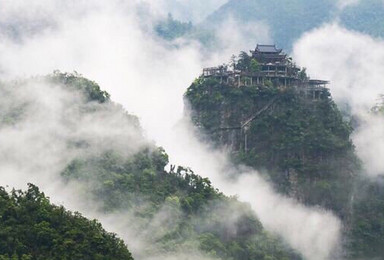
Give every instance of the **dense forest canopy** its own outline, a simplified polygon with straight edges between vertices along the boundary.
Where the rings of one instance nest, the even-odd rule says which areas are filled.
[[[13,190],[9,193],[2,187],[0,187],[0,259],[20,259],[24,260],[45,259],[114,259],[134,260],[123,241],[114,234],[106,232],[102,227],[100,223],[95,220],[89,220],[83,217],[80,213],[67,211],[64,207],[51,204],[49,200],[35,185],[29,184],[27,191]]]
[[[342,117],[336,106],[331,99],[327,98],[314,102],[308,101],[301,97],[292,89],[280,90],[276,87],[271,86],[251,86],[235,88],[210,79],[200,79],[193,83],[186,93],[186,97],[193,107],[193,120],[209,135],[211,140],[218,144],[224,140],[228,140],[228,144],[234,143],[234,147],[241,147],[243,140],[240,136],[234,138],[230,135],[237,135],[236,131],[217,131],[222,125],[230,127],[239,125],[251,115],[261,109],[272,99],[276,99],[273,106],[266,112],[262,114],[251,124],[247,138],[248,150],[236,149],[232,158],[238,163],[242,163],[260,170],[266,169],[277,189],[286,194],[294,194],[300,200],[308,204],[319,205],[333,209],[344,217],[348,209],[346,208],[352,188],[351,183],[358,170],[359,161],[354,154],[353,146],[350,139],[351,129],[350,125],[343,121]]]

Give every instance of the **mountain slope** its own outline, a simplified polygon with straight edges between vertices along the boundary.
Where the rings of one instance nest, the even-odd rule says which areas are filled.
[[[252,65],[249,55],[242,53],[234,65],[236,70],[232,72],[221,68],[222,74],[218,72],[220,68],[204,70],[206,72],[193,82],[185,94],[185,100],[191,111],[192,120],[203,134],[204,141],[209,141],[217,147],[228,150],[234,163],[250,166],[257,170],[272,183],[277,191],[294,198],[307,205],[319,206],[331,210],[341,218],[344,226],[344,244],[348,257],[355,259],[367,256],[379,258],[383,244],[382,189],[381,181],[369,180],[362,176],[361,162],[355,153],[354,145],[351,140],[352,126],[345,120],[332,99],[328,89],[318,87],[319,95],[302,88],[303,82],[298,79],[298,85],[282,85],[276,80],[254,81],[251,77],[259,77],[263,74],[270,78],[271,73],[266,65],[267,72],[260,71],[261,64],[252,73],[252,67],[242,66],[247,62]],[[304,80],[309,80],[302,69],[297,76],[304,75]]]
[[[58,179],[66,189],[75,190],[78,201],[93,202],[99,213],[114,220],[120,228],[122,234],[135,238],[135,243],[130,244],[134,257],[140,259],[165,259],[169,257],[207,259],[302,259],[296,253],[277,237],[265,231],[256,215],[247,204],[241,203],[234,198],[227,197],[215,189],[208,179],[200,177],[187,168],[172,166],[169,171],[163,170],[168,163],[168,157],[164,150],[145,139],[136,117],[130,115],[120,106],[112,102],[106,92],[102,91],[97,84],[77,74],[56,72],[46,77],[39,77],[26,82],[0,85],[0,90],[5,98],[0,103],[2,108],[0,131],[7,134],[16,132],[22,140],[21,148],[27,150],[27,158],[38,158],[32,161],[28,159],[24,161],[27,166],[32,162],[31,169],[41,168],[46,171],[38,177],[39,181],[50,176],[49,180]],[[25,155],[16,149],[15,154],[9,154],[5,163],[18,165],[19,157]],[[31,154],[26,146],[32,141]],[[17,145],[14,139],[9,145],[13,147]],[[49,150],[48,154],[39,155],[45,150]],[[57,163],[50,165],[50,159]],[[35,147],[45,147],[40,150]],[[36,133],[43,133],[36,137]]]
[[[353,178],[358,171],[358,161],[354,153],[353,146],[350,139],[351,129],[349,125],[343,121],[341,115],[336,106],[330,98],[326,97],[322,100],[312,101],[302,97],[293,89],[281,89],[271,86],[246,86],[238,88],[221,84],[217,81],[200,79],[191,85],[186,94],[186,98],[191,104],[193,111],[193,120],[207,134],[208,138],[217,144],[229,147],[234,153],[233,157],[235,162],[242,163],[262,171],[267,170],[268,176],[280,192],[291,195],[306,204],[313,205],[319,205],[335,211],[345,219],[349,213],[349,202],[353,189]],[[246,137],[239,130],[230,128],[239,125],[270,103],[273,99],[273,105],[259,115],[251,124]]]
[[[133,259],[123,242],[113,234],[106,232],[96,220],[90,221],[83,217],[78,213],[73,213],[68,211],[61,207],[50,204],[49,199],[35,186],[31,184],[26,192],[12,190],[12,193],[8,193],[0,186],[0,259],[21,259],[25,260],[30,259],[124,259],[129,260]]]
[[[156,244],[153,248],[148,248],[148,251],[154,250],[161,254],[188,252],[193,255],[192,245],[196,246],[209,257],[223,259],[261,259],[269,257],[273,259],[300,259],[297,255],[278,239],[266,233],[261,224],[248,205],[239,202],[233,198],[228,198],[215,189],[207,178],[203,178],[193,173],[190,169],[181,167],[172,167],[168,173],[164,169],[168,162],[168,156],[162,148],[150,144],[144,146],[131,156],[127,156],[112,147],[95,156],[79,157],[72,161],[62,173],[63,178],[69,182],[75,181],[82,183],[92,198],[101,202],[102,211],[108,212],[125,211],[129,210],[131,215],[137,216],[130,223],[131,227],[143,241]],[[222,215],[229,219],[223,222]]]
[[[371,176],[368,178],[360,177],[357,183],[355,195],[354,197],[352,221],[350,233],[350,250],[353,254],[354,257],[362,259],[374,259],[384,255],[384,183],[383,172],[382,172],[376,176]],[[374,128],[377,127],[382,129],[384,116],[384,102],[383,97],[381,97],[379,103],[374,106],[370,114],[370,120],[373,120],[369,124],[373,124]],[[378,142],[377,138],[371,135],[368,139],[374,142]],[[377,150],[372,147],[373,152]],[[370,135],[373,129],[370,128]],[[356,131],[359,131],[359,125]],[[360,126],[362,123],[358,123]]]
[[[245,0],[239,1],[235,0],[231,0],[207,18],[205,22],[205,26],[217,26],[231,16],[245,23],[256,21],[263,21],[269,26],[273,42],[285,49],[290,50],[294,41],[296,40],[305,32],[320,26],[324,23],[332,22],[336,17],[340,16],[340,23],[350,29],[357,30],[375,36],[384,36],[384,31],[381,18],[384,14],[384,4],[379,0],[374,0],[360,1],[357,5],[352,5],[340,10],[336,1],[326,0],[317,1],[313,0],[297,0],[293,1],[271,0]]]

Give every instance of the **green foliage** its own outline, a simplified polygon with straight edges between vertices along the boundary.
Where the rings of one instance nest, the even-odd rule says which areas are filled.
[[[168,14],[167,20],[161,21],[155,26],[155,30],[158,35],[167,40],[172,40],[180,37],[192,31],[193,27],[191,22],[185,23],[174,19],[171,14]]]
[[[225,196],[213,187],[209,179],[197,175],[187,168],[171,166],[169,171],[164,170],[168,163],[168,157],[163,149],[148,144],[133,155],[128,156],[111,148],[98,155],[86,156],[80,156],[71,162],[62,173],[62,177],[69,182],[74,181],[82,183],[86,193],[90,198],[100,202],[102,211],[107,213],[129,211],[135,216],[135,222],[130,224],[132,229],[140,231],[148,229],[159,215],[166,214],[168,221],[150,231],[151,239],[155,239],[156,249],[164,252],[177,251],[188,251],[191,244],[197,244],[200,249],[210,255],[214,255],[223,259],[250,259],[251,251],[256,251],[266,259],[270,256],[280,260],[286,257],[293,259],[299,259],[295,252],[288,248],[278,239],[268,237],[260,223],[250,208],[234,199]],[[274,246],[268,247],[262,247],[260,242],[266,239]],[[217,95],[212,102],[218,102],[225,97]],[[228,224],[223,215],[233,219]],[[197,78],[196,85],[201,80]],[[234,215],[239,217],[230,217]]]
[[[355,259],[374,259],[384,255],[384,189],[384,177],[380,174],[379,176],[367,178],[363,177],[359,178],[355,185],[356,192],[354,196],[351,200],[352,206],[352,210],[351,227],[348,231],[349,235],[349,239],[347,245],[350,250],[351,254],[350,258]],[[373,115],[380,119],[384,114],[384,97],[380,96],[378,103],[372,110]]]
[[[235,66],[236,69],[244,71],[249,71],[251,63],[251,57],[246,52],[242,51],[239,55],[237,63]]]
[[[192,119],[207,135],[216,145],[226,145],[231,147],[234,153],[232,157],[236,163],[242,163],[260,170],[267,169],[271,180],[279,191],[288,194],[293,194],[302,201],[311,205],[320,205],[333,210],[343,218],[347,218],[349,213],[349,199],[353,191],[353,184],[354,178],[359,170],[359,161],[354,154],[354,148],[350,139],[352,129],[350,125],[344,121],[334,102],[329,98],[330,94],[324,89],[322,100],[310,100],[306,98],[293,88],[280,89],[270,84],[263,86],[251,86],[236,88],[207,79],[193,82],[185,95],[193,110]],[[245,151],[244,134],[240,130],[240,125],[266,106],[271,100],[275,100],[272,107],[252,121],[247,132],[247,150]],[[219,130],[223,126],[232,130]]]
[[[300,259],[296,252],[289,248],[279,239],[265,232],[261,224],[249,206],[234,199],[225,196],[213,187],[209,179],[197,175],[187,168],[171,166],[169,171],[164,170],[168,164],[168,157],[164,150],[146,141],[139,133],[135,142],[141,144],[130,152],[129,143],[124,143],[129,151],[120,148],[116,149],[114,144],[106,144],[95,152],[80,136],[75,142],[69,141],[68,146],[80,147],[76,156],[63,170],[61,176],[68,185],[75,184],[82,188],[83,197],[79,198],[97,202],[100,211],[106,214],[118,213],[122,215],[120,226],[129,226],[131,232],[139,236],[140,241],[148,242],[148,248],[138,254],[162,255],[175,252],[179,253],[192,252],[198,248],[207,254],[222,259]],[[35,214],[44,218],[30,220],[21,218],[19,226],[25,231],[32,227],[36,235],[29,231],[24,234],[43,247],[38,253],[47,251],[48,256],[34,256],[36,250],[32,252],[26,250],[34,245],[28,245],[19,250],[17,241],[22,241],[24,235],[14,229],[3,236],[12,237],[12,241],[2,240],[4,247],[13,247],[7,251],[0,251],[0,255],[5,254],[5,258],[57,259],[60,254],[65,257],[59,259],[128,259],[123,257],[109,257],[113,252],[120,253],[112,242],[102,242],[109,237],[97,233],[102,228],[96,221],[89,223],[78,214],[67,213],[62,207],[50,206],[47,199],[41,199],[41,203],[47,205],[42,214],[40,211]],[[111,109],[115,113],[127,115],[127,120],[122,120],[122,124],[135,125],[134,130],[140,131],[137,121],[122,108],[110,101],[107,93],[101,90],[96,83],[86,79],[76,73],[71,74],[57,72],[46,77],[40,77],[36,80],[53,82],[65,89],[73,90],[76,97],[81,92],[86,98],[76,98],[80,103],[79,113],[93,113],[100,109]],[[21,216],[34,218],[34,211],[28,207]],[[213,105],[224,100],[225,96],[218,93],[212,101]],[[54,216],[65,216],[51,219],[50,209]],[[103,255],[98,249],[104,250],[104,246],[108,247]],[[87,239],[89,229],[92,239]],[[197,79],[195,84],[199,84],[202,79]],[[80,254],[87,251],[86,257]],[[20,194],[21,198],[30,196]],[[227,89],[235,94],[235,90]],[[90,227],[93,223],[97,228]]]
[[[358,183],[358,189],[359,191],[354,198],[353,215],[351,226],[352,227],[349,231],[349,240],[348,246],[351,252],[351,258],[356,259],[373,259],[376,257],[384,255],[384,206],[384,178],[382,176],[372,179],[361,179]]]
[[[204,26],[194,25],[190,22],[182,22],[177,20],[173,18],[169,13],[167,18],[160,21],[154,26],[154,30],[158,36],[166,40],[171,41],[182,37],[198,41],[207,47],[213,47],[217,44],[217,40],[213,31],[209,28],[205,28]]]
[[[13,190],[10,194],[6,192],[4,188],[0,187],[0,259],[19,259],[23,260],[32,259],[133,259],[122,240],[118,239],[114,234],[106,232],[98,222],[94,220],[90,221],[83,217],[78,213],[73,213],[68,211],[61,207],[50,204],[49,199],[35,186],[29,183],[28,190],[24,192],[17,190]]]
[[[261,69],[260,65],[257,61],[256,59],[252,59],[250,65],[250,71],[253,72],[259,72]]]
[[[188,250],[190,244],[197,239],[201,249],[211,256],[216,256],[222,259],[250,259],[251,250],[257,251],[264,257],[271,255],[279,259],[286,257],[293,259],[300,259],[276,238],[269,240],[275,246],[268,248],[263,248],[255,241],[262,241],[267,238],[260,223],[253,214],[249,207],[233,199],[228,198],[213,188],[209,180],[193,173],[190,169],[181,167],[176,169],[172,166],[171,171],[167,172],[163,170],[169,160],[163,149],[154,149],[146,148],[131,158],[126,158],[113,151],[104,154],[100,157],[75,161],[63,172],[63,176],[69,181],[75,179],[84,183],[88,183],[87,188],[94,198],[103,203],[103,210],[107,212],[131,209],[137,217],[135,224],[139,230],[146,228],[154,217],[165,210],[171,216],[165,230],[156,230],[151,234],[157,237],[158,246],[166,251]],[[229,224],[223,221],[223,215],[230,216],[234,213],[242,217]],[[235,225],[235,233],[231,225]],[[176,217],[181,214],[182,218]]]
[[[279,90],[271,86],[252,86],[237,88],[223,84],[222,86],[217,80],[209,78],[208,79],[200,78],[190,86],[185,94],[185,98],[192,105],[193,111],[192,119],[196,124],[204,129],[208,132],[216,131],[221,122],[221,118],[223,111],[227,112],[225,125],[229,127],[235,127],[240,125],[240,121],[247,119],[255,108],[254,105],[256,101],[260,101],[259,105],[261,106],[266,104],[269,98],[271,98],[277,95]],[[213,138],[216,140],[216,134]]]
[[[303,80],[303,81],[308,79],[309,78],[306,72],[306,68],[302,68],[299,72],[299,75],[298,75],[301,80]]]
[[[258,63],[256,59],[254,59],[247,53],[243,51],[239,54],[237,62],[234,57],[232,60],[233,65],[234,64],[235,69],[237,69],[243,71],[256,72],[260,71],[261,68],[259,63]]]
[[[168,157],[162,148],[152,149],[148,147],[137,153],[131,158],[126,158],[114,151],[107,152],[96,158],[86,159],[78,159],[74,161],[64,170],[63,175],[67,180],[75,179],[90,183],[89,187],[96,198],[103,198],[104,211],[111,211],[130,208],[135,202],[135,197],[140,196],[143,203],[147,204],[146,208],[141,208],[143,212],[153,215],[162,205],[164,201],[173,201],[178,200],[184,209],[191,212],[197,212],[204,202],[223,196],[213,188],[208,180],[200,177],[187,169],[178,168],[176,173],[168,173],[163,170],[168,162]]]
[[[110,95],[105,91],[101,90],[98,84],[83,77],[76,72],[72,73],[63,73],[57,70],[51,75],[47,76],[48,80],[54,83],[64,85],[75,90],[79,90],[82,91],[89,101],[96,101],[102,103],[106,102],[110,100]]]
[[[237,88],[201,77],[195,80],[184,95],[192,110],[192,120],[206,135],[206,139],[213,142],[218,146],[227,146],[233,153],[231,157],[236,164],[245,164],[260,170],[271,180],[277,190],[290,196],[294,196],[302,202],[309,205],[317,205],[331,210],[341,217],[345,228],[344,233],[345,237],[344,242],[348,259],[381,259],[384,253],[384,177],[368,179],[360,175],[361,168],[360,163],[354,152],[354,147],[350,139],[353,130],[348,122],[344,121],[342,115],[326,89],[322,94],[322,99],[311,100],[294,88],[275,88],[272,83],[261,86],[245,86]],[[259,111],[271,100],[274,100],[273,105],[254,119],[247,129],[240,130],[240,125]],[[199,238],[204,241],[207,251],[216,243],[215,234],[204,234]],[[378,103],[371,111],[377,116],[384,116],[384,98],[380,97]],[[235,243],[228,247],[237,252],[237,244]],[[247,150],[245,150],[245,138],[244,131],[247,135]],[[306,77],[304,68],[300,74]],[[257,250],[252,256],[258,255]]]

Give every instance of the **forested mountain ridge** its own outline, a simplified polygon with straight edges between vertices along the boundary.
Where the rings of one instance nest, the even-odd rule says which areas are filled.
[[[297,0],[293,1],[275,0],[231,0],[219,8],[205,19],[202,23],[193,26],[189,23],[183,23],[169,19],[161,23],[156,27],[156,31],[163,37],[167,39],[173,39],[184,35],[199,40],[208,46],[213,45],[218,40],[214,38],[216,29],[219,33],[224,23],[233,18],[241,24],[245,24],[255,22],[261,22],[269,28],[271,40],[285,49],[291,50],[294,42],[301,37],[304,33],[319,27],[326,23],[331,23],[336,21],[341,25],[348,29],[368,34],[375,37],[384,37],[384,26],[382,17],[384,16],[384,3],[380,0],[370,0],[358,1],[354,4],[351,4],[341,7],[342,1],[326,0],[317,1],[315,0]]]
[[[196,246],[210,257],[222,259],[261,259],[270,257],[272,259],[299,259],[295,252],[289,249],[278,239],[266,233],[261,224],[248,205],[239,202],[235,199],[227,197],[215,189],[207,178],[203,178],[193,173],[190,169],[181,167],[172,167],[169,172],[163,170],[168,163],[168,156],[162,148],[150,144],[144,146],[132,156],[127,156],[112,148],[97,156],[75,158],[62,173],[62,177],[69,182],[76,180],[84,184],[89,194],[96,200],[100,201],[104,212],[122,212],[130,210],[134,221],[129,223],[138,236],[150,243],[154,243],[156,247],[146,249],[150,251],[156,249],[160,255],[165,254],[182,252],[194,255],[190,245]],[[170,219],[153,227],[152,223],[158,221],[159,215],[165,215]],[[231,228],[227,227],[227,223],[220,218],[222,214],[232,219]],[[77,76],[74,82],[83,80]],[[77,84],[72,82],[69,87]]]
[[[316,1],[308,0],[287,1],[275,0],[270,1],[266,0],[248,0],[238,1],[234,0],[227,3],[221,7],[206,19],[205,24],[210,25],[214,27],[232,16],[235,19],[241,21],[241,23],[254,22],[264,22],[270,29],[271,37],[273,42],[286,49],[290,49],[294,40],[299,38],[302,33],[314,28],[331,19],[332,15],[332,10],[335,10],[335,1],[331,0]]]
[[[331,210],[341,218],[344,228],[344,238],[345,254],[348,259],[359,259],[363,257],[375,258],[382,256],[383,240],[383,188],[381,179],[369,179],[364,177],[360,159],[356,156],[351,137],[353,130],[351,123],[345,120],[334,102],[328,88],[314,88],[309,85],[311,81],[304,70],[293,65],[293,75],[289,74],[293,61],[281,54],[286,63],[286,71],[280,60],[275,66],[267,61],[260,63],[255,57],[243,52],[237,57],[232,58],[234,64],[205,69],[202,75],[194,81],[185,93],[186,104],[191,110],[192,121],[203,134],[204,141],[209,141],[214,145],[229,150],[234,164],[244,164],[257,170],[272,183],[276,190],[300,201],[306,205],[315,205]],[[271,55],[271,59],[277,59],[275,54],[261,54],[261,60]],[[376,114],[382,112],[382,105],[373,108]],[[296,83],[287,85],[284,79],[289,80],[294,78]],[[267,46],[268,52],[275,47]],[[317,89],[319,93],[311,93]],[[324,82],[318,80],[311,82]]]
[[[245,0],[239,1],[235,0],[231,0],[220,8],[207,18],[205,24],[214,26],[224,20],[231,16],[245,23],[252,21],[263,21],[270,27],[270,31],[273,42],[286,49],[290,50],[294,41],[300,38],[303,33],[321,26],[322,24],[332,22],[336,20],[343,26],[347,28],[371,35],[377,37],[384,37],[383,25],[384,5],[381,0],[371,0],[359,1],[355,4],[350,4],[343,8],[339,7],[342,3],[332,0],[323,0],[319,1],[313,0],[297,0],[293,1],[273,0]]]
[[[28,190],[24,192],[19,190],[14,190],[10,193],[6,192],[4,188],[0,186],[0,259],[4,260],[9,259],[20,259],[25,260],[44,259],[116,259],[133,260],[132,256],[121,239],[117,238],[115,234],[106,232],[99,223],[95,220],[90,221],[80,215],[80,213],[74,213],[67,211],[64,207],[52,205],[49,200],[36,186],[29,184]]]
[[[321,100],[313,101],[301,96],[292,88],[282,89],[272,85],[246,86],[235,88],[211,79],[200,78],[191,85],[186,94],[186,98],[191,104],[193,111],[192,117],[195,123],[207,134],[209,139],[219,145],[225,145],[232,149],[234,161],[238,163],[242,163],[262,171],[266,170],[270,179],[275,185],[276,189],[285,194],[289,194],[306,204],[313,205],[319,205],[333,210],[343,217],[348,215],[348,206],[353,187],[353,180],[359,170],[359,162],[354,153],[354,149],[350,139],[351,129],[350,125],[342,120],[342,116],[333,102],[329,97],[329,93]],[[262,113],[251,123],[246,138],[238,128],[230,129],[241,124],[269,104],[273,99],[273,104],[266,111]],[[247,144],[246,151],[244,145],[245,140]]]
[[[55,147],[63,147],[64,151],[57,156],[70,156],[59,160],[64,162],[55,178],[61,181],[67,190],[74,186],[82,188],[78,200],[93,201],[101,214],[112,217],[119,216],[119,226],[124,227],[137,241],[146,246],[134,249],[134,257],[141,259],[153,256],[164,259],[175,255],[180,258],[193,257],[207,259],[301,259],[299,255],[291,249],[279,238],[265,231],[256,215],[247,204],[241,203],[235,199],[224,195],[214,188],[208,179],[200,177],[187,168],[179,167],[171,167],[170,171],[163,170],[168,163],[168,157],[164,150],[145,139],[136,117],[130,115],[120,106],[111,101],[108,94],[100,89],[97,84],[75,73],[62,73],[58,71],[51,75],[32,79],[32,84],[23,81],[10,84],[1,83],[0,90],[10,101],[0,104],[2,108],[0,129],[16,130],[23,129],[25,119],[29,122],[26,126],[30,127],[30,113],[47,113],[46,105],[54,107],[48,113],[51,117],[49,127],[53,129],[48,131],[41,137],[44,143],[48,140],[54,142]],[[45,99],[39,100],[39,93],[46,92],[55,102],[49,102]],[[42,122],[32,122],[42,128]],[[57,129],[53,128],[54,123],[58,124]],[[36,120],[43,120],[39,115]],[[44,85],[41,92],[40,84]],[[130,241],[125,242],[130,245]]]

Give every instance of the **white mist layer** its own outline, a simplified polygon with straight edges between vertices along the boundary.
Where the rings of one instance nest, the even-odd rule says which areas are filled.
[[[72,161],[76,159],[98,158],[106,152],[113,150],[127,159],[145,147],[152,147],[143,137],[137,125],[137,119],[126,115],[120,106],[108,102],[101,104],[97,102],[90,102],[78,91],[71,90],[39,78],[16,84],[0,83],[0,93],[2,97],[0,104],[0,141],[0,185],[23,190],[28,182],[38,185],[44,193],[48,195],[54,203],[63,204],[70,209],[82,212],[85,216],[99,219],[107,230],[115,232],[128,243],[136,259],[148,260],[157,257],[164,259],[187,259],[186,254],[199,260],[210,260],[199,251],[197,243],[189,246],[188,251],[183,256],[178,252],[165,253],[157,247],[156,242],[166,235],[166,231],[174,229],[179,224],[182,217],[180,210],[167,207],[166,203],[149,221],[149,225],[142,227],[142,220],[131,211],[122,209],[122,213],[107,214],[99,211],[103,206],[101,202],[96,200],[89,190],[89,185],[100,185],[76,179],[65,181],[61,174]]]
[[[338,0],[337,3],[337,5],[339,9],[343,9],[347,7],[352,6],[359,4],[359,2],[362,0]]]
[[[228,195],[237,195],[241,201],[245,201],[249,203],[255,211],[266,229],[274,232],[280,235],[295,249],[302,253],[305,259],[312,259],[316,260],[325,259],[335,259],[335,254],[339,246],[340,236],[340,221],[332,214],[320,208],[310,208],[301,205],[296,201],[277,194],[274,192],[269,183],[264,180],[257,172],[246,167],[236,168],[229,164],[228,159],[225,154],[219,151],[213,151],[207,146],[200,143],[191,131],[191,127],[189,122],[184,121],[179,123],[175,133],[172,135],[168,135],[169,139],[164,141],[166,149],[174,160],[183,165],[189,165],[198,173],[209,177],[215,186]],[[232,178],[233,174],[239,175],[239,178]],[[173,144],[178,139],[178,145]]]
[[[353,137],[353,140],[357,147],[357,151],[359,156],[362,160],[364,162],[364,166],[369,176],[373,177],[377,176],[384,175],[384,160],[381,158],[384,158],[384,120],[383,116],[368,114],[360,114],[361,127],[359,127]]]
[[[381,118],[368,113],[375,104],[380,95],[384,93],[384,41],[359,33],[349,31],[335,24],[330,24],[306,34],[295,44],[294,51],[294,58],[300,65],[308,68],[309,75],[320,78],[326,79],[331,81],[330,87],[332,95],[341,108],[351,110],[351,113],[359,119],[360,123],[353,136],[353,141],[356,146],[358,155],[363,161],[368,174],[371,176],[376,176],[380,174],[384,174],[384,164],[382,159],[384,154],[384,126]]]
[[[1,117],[8,118],[9,122],[1,122],[0,135],[0,167],[1,185],[7,185],[17,188],[25,188],[28,182],[39,184],[43,189],[49,193],[56,202],[60,202],[60,196],[56,196],[64,185],[59,179],[60,173],[72,160],[80,155],[85,156],[99,155],[107,147],[112,147],[127,156],[133,155],[146,144],[134,124],[128,123],[125,115],[121,113],[120,107],[111,105],[103,105],[96,103],[87,103],[80,93],[65,90],[61,87],[42,81],[33,81],[4,87],[0,85],[0,93],[3,99],[0,103]],[[85,204],[71,196],[67,189],[67,194],[74,203]],[[74,145],[80,142],[86,142],[88,147]],[[84,110],[90,110],[95,112],[80,113]],[[128,150],[126,144],[130,144]]]
[[[232,46],[241,42],[241,36],[235,26],[222,35],[222,41],[228,40],[228,48],[215,52],[208,58],[201,56],[201,47],[194,43],[186,43],[177,48],[173,48],[142,29],[144,24],[136,14],[136,2],[123,4],[119,1],[109,1],[107,5],[102,1],[91,4],[81,3],[75,6],[70,0],[66,6],[76,9],[67,15],[58,5],[50,4],[41,15],[40,6],[16,5],[9,9],[7,19],[12,20],[14,12],[20,15],[14,25],[24,29],[23,24],[29,24],[22,20],[22,13],[31,11],[35,16],[27,16],[29,21],[44,20],[47,16],[51,26],[33,27],[33,35],[16,42],[10,38],[0,39],[0,76],[11,78],[15,77],[49,73],[56,69],[64,71],[79,71],[87,77],[96,81],[111,94],[114,100],[124,105],[127,110],[139,116],[148,136],[164,147],[169,154],[172,162],[192,167],[197,174],[209,177],[215,187],[228,194],[238,194],[240,199],[250,203],[267,229],[279,234],[295,249],[299,250],[306,259],[322,260],[331,258],[331,253],[337,248],[340,234],[340,224],[338,219],[331,214],[320,209],[305,207],[290,199],[277,195],[265,181],[255,172],[250,173],[248,169],[240,170],[244,174],[236,180],[228,180],[225,176],[234,171],[233,167],[229,164],[225,154],[207,149],[204,144],[199,143],[191,131],[188,123],[182,122],[175,126],[183,116],[183,93],[206,64],[215,65],[228,61],[233,52],[238,53],[242,48]],[[55,201],[59,201],[71,209],[79,209],[78,205],[70,187],[66,187],[66,191],[56,192],[48,181],[40,181],[38,175],[32,180],[27,172],[32,176],[44,169],[44,173],[51,171],[49,165],[61,165],[62,155],[67,151],[61,151],[60,144],[54,146],[57,151],[35,157],[30,154],[25,155],[24,161],[37,163],[44,162],[37,172],[33,166],[23,170],[21,175],[17,173],[20,161],[7,160],[8,166],[12,173],[1,179],[0,185],[13,185],[19,187],[29,181],[35,181]],[[25,128],[25,135],[32,136],[26,142],[17,142],[8,144],[15,158],[18,151],[22,151],[35,135],[41,142],[37,147],[44,149],[54,135],[50,133],[48,140],[45,134],[44,125],[34,128]],[[109,230],[114,231],[129,241],[131,237],[126,226],[117,226],[119,216],[97,216]],[[252,28],[245,28],[248,33],[254,30],[254,42],[263,42],[268,36],[268,28],[259,24]],[[10,1],[0,1],[0,5],[7,4],[12,5]],[[34,125],[44,123],[36,117]],[[93,217],[94,212],[84,212]],[[13,137],[5,142],[17,138],[17,133]],[[110,129],[106,129],[104,134],[109,134]],[[136,250],[142,248],[137,244]],[[42,6],[47,1],[41,1]]]
[[[155,1],[151,0],[144,0],[149,3],[152,8],[152,10],[163,16],[167,15],[167,13],[171,13],[176,19],[183,21],[190,21],[196,23],[200,22],[210,14],[229,1],[227,0],[207,0],[203,1],[189,0],[159,0]]]

